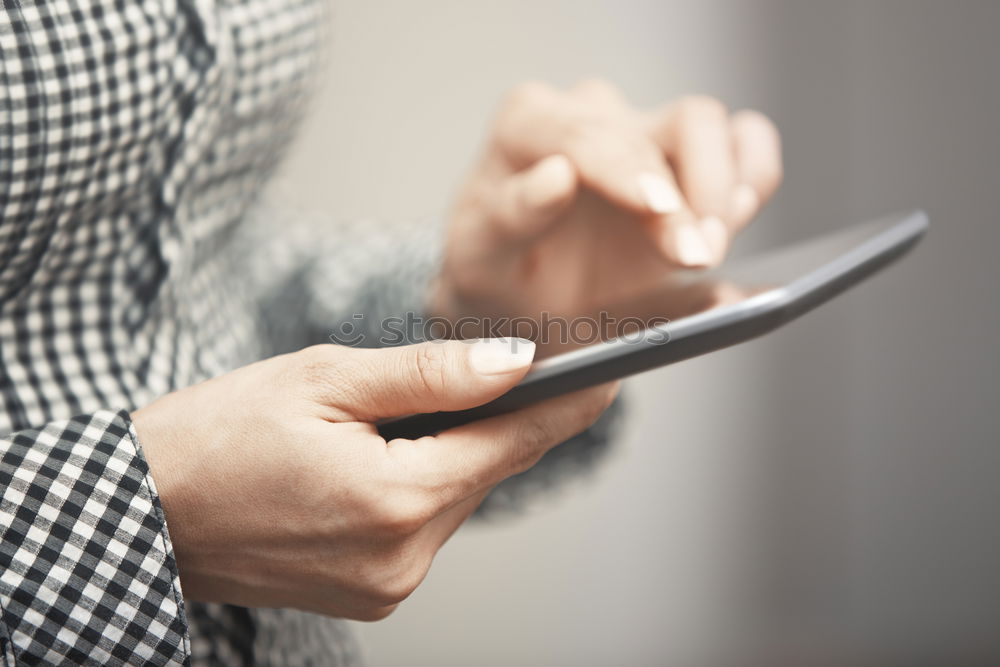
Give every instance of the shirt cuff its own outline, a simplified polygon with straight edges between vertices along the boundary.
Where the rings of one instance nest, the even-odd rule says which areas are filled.
[[[178,573],[162,508],[128,413],[104,410],[28,430],[19,431],[0,439],[0,610],[2,614],[3,656],[34,663],[118,664],[139,662],[160,665],[189,663],[190,645]]]

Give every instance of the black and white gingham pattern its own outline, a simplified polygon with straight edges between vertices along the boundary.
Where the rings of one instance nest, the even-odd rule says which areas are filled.
[[[125,413],[98,411],[90,415],[47,424],[43,429],[21,431],[4,440],[0,472],[0,524],[3,528],[0,544],[0,583],[3,593],[3,624],[7,634],[6,654],[12,651],[24,662],[109,664],[127,659],[156,663],[179,662],[190,651],[184,631],[183,604],[162,513],[154,500],[156,491]]]
[[[288,141],[304,97],[321,34],[323,0],[6,0],[0,18],[0,430],[0,531],[0,654],[7,663],[351,665],[360,660],[343,622],[294,611],[183,603],[166,524],[127,412],[163,394],[272,354],[319,341],[353,312],[364,311],[370,320],[419,308],[436,257],[438,236],[432,226],[331,225],[329,238],[295,230],[286,218],[256,200]],[[594,451],[602,439],[591,434],[557,451]],[[501,492],[494,504],[509,506],[517,493]],[[544,464],[524,480],[545,478]]]
[[[309,83],[324,17],[322,0],[135,0],[4,2],[0,23],[0,424],[3,479],[0,652],[9,663],[60,662],[182,664],[355,664],[358,658],[342,622],[303,613],[188,603],[186,619],[177,595],[180,587],[158,501],[124,412],[167,392],[309,341],[350,310],[351,295],[390,286],[394,289],[360,301],[396,312],[417,307],[434,255],[433,229],[409,228],[414,245],[408,248],[400,229],[357,225],[323,239],[283,234],[288,222],[263,209],[248,215],[291,135]],[[273,315],[295,310],[296,328],[284,325]]]
[[[259,358],[272,350],[258,315],[270,309],[247,290],[246,253],[234,234],[289,139],[315,57],[323,6],[316,0],[55,2],[4,2],[0,26],[0,433],[11,433],[3,442],[2,571],[0,578],[3,654],[9,662],[182,663],[190,656],[197,662],[266,662],[275,654],[293,664],[322,662],[344,639],[338,622],[304,614],[280,614],[284,622],[312,628],[285,646],[279,633],[258,633],[246,612],[215,605],[189,604],[189,629],[178,597],[179,583],[157,499],[123,412],[166,392]],[[269,246],[251,263],[277,282],[293,265],[268,264]],[[253,612],[266,622],[270,611]]]

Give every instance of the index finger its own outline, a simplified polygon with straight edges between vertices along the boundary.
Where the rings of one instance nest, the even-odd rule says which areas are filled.
[[[739,185],[736,193],[744,193],[735,200],[732,224],[737,228],[743,227],[774,194],[781,182],[783,173],[780,134],[769,118],[756,111],[744,110],[733,115],[732,121]]]
[[[736,160],[728,112],[722,102],[706,97],[689,97],[682,100],[653,115],[650,120],[651,132],[677,173],[682,192],[697,215],[702,218],[714,217],[723,220],[728,218],[731,198],[736,182]]]
[[[388,443],[387,452],[413,484],[434,491],[444,509],[533,466],[551,448],[589,427],[613,400],[618,387],[606,385],[585,390],[539,403],[506,415],[489,418],[416,440],[396,439]]]
[[[501,152],[518,168],[524,168],[554,154],[561,154],[570,159],[584,184],[614,204],[631,212],[646,216],[676,213],[684,207],[683,199],[662,153],[656,145],[621,107],[622,103],[607,95],[596,95],[593,85],[585,87],[574,96],[563,94],[543,84],[524,84],[512,93],[501,114],[495,139]]]

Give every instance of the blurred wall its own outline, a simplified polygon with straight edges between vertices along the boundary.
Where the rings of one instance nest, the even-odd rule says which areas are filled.
[[[905,663],[907,653],[940,657],[959,648],[992,651],[1000,616],[1000,485],[1000,421],[997,398],[1000,240],[995,211],[1000,203],[1000,51],[992,35],[1000,24],[1000,4],[993,2],[848,2],[574,0],[490,3],[377,1],[334,4],[328,67],[319,97],[277,189],[300,205],[342,218],[440,219],[504,89],[529,77],[564,85],[594,74],[614,80],[637,104],[651,105],[689,91],[715,94],[734,107],[755,106],[774,117],[784,133],[787,178],[782,194],[736,248],[741,253],[903,207],[924,206],[933,218],[932,234],[914,256],[856,292],[767,339],[634,379],[628,387],[629,420],[618,446],[600,470],[516,520],[463,528],[441,553],[424,586],[386,622],[359,627],[373,665],[713,664],[758,655],[875,655]]]

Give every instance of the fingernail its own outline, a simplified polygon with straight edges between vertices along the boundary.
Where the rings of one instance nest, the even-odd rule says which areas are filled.
[[[683,206],[677,190],[663,176],[649,172],[639,174],[638,180],[639,188],[646,203],[650,210],[656,213],[667,214],[679,211]]]
[[[535,343],[525,339],[512,337],[510,338],[498,338],[480,339],[473,343],[468,356],[469,363],[475,371],[483,375],[496,375],[509,373],[523,368],[531,364],[535,350]]]
[[[750,185],[744,184],[740,184],[735,189],[733,193],[732,204],[732,215],[737,224],[743,224],[748,221],[758,210],[760,206],[760,199],[758,194]]]
[[[722,259],[728,245],[729,233],[727,226],[721,219],[715,216],[710,216],[701,220],[700,223],[702,233],[713,254],[714,261],[718,261]]]
[[[683,224],[676,227],[674,232],[678,259],[687,266],[696,267],[708,266],[711,262],[713,255],[706,242],[704,235],[697,230],[693,224]]]

